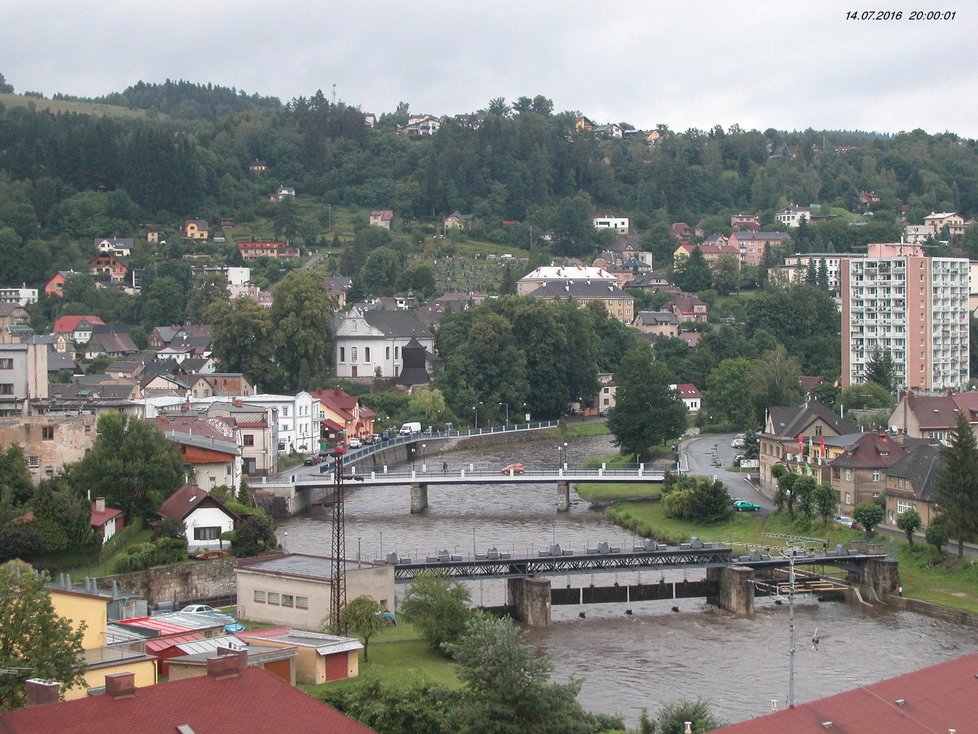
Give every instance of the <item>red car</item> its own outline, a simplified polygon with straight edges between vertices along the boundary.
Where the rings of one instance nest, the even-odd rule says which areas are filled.
[[[523,474],[525,470],[524,464],[520,463],[515,463],[506,466],[501,469],[501,474]]]

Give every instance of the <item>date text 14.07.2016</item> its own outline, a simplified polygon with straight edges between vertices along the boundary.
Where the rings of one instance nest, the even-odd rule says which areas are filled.
[[[867,10],[863,11],[847,11],[845,20],[856,21],[899,21],[903,20],[914,21],[950,21],[955,19],[956,11],[945,11],[935,10],[931,11],[917,10],[912,11],[892,10]]]

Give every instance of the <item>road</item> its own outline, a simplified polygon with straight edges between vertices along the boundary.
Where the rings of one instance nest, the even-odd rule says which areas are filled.
[[[743,453],[743,449],[734,449],[730,444],[737,434],[713,434],[682,440],[680,449],[682,470],[690,475],[717,478],[725,484],[731,497],[738,497],[760,505],[763,513],[773,512],[775,508],[774,503],[746,480],[747,474],[728,470],[737,454]]]

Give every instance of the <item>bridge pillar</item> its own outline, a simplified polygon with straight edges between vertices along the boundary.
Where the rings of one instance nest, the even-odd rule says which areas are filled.
[[[515,615],[520,622],[532,627],[549,627],[551,623],[551,582],[548,578],[528,577],[519,577],[507,579],[507,605],[514,610]]]
[[[881,557],[880,559],[869,559],[859,567],[859,582],[871,587],[880,596],[896,592],[899,585],[899,575],[898,560]],[[850,579],[855,575],[850,572]]]
[[[557,483],[557,493],[556,504],[558,512],[565,512],[569,511],[570,503],[570,483],[566,481]]]
[[[748,567],[736,566],[707,567],[707,578],[708,586],[714,591],[707,598],[707,602],[736,614],[747,615],[754,615],[754,598],[753,569]]]
[[[411,514],[419,514],[425,511],[428,507],[428,485],[423,483],[416,483],[411,485],[411,503],[410,510]]]

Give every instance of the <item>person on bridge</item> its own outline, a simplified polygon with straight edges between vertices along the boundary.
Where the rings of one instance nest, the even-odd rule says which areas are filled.
[[[443,473],[447,473],[448,468],[448,464],[447,461],[443,461],[443,463],[442,467]]]

